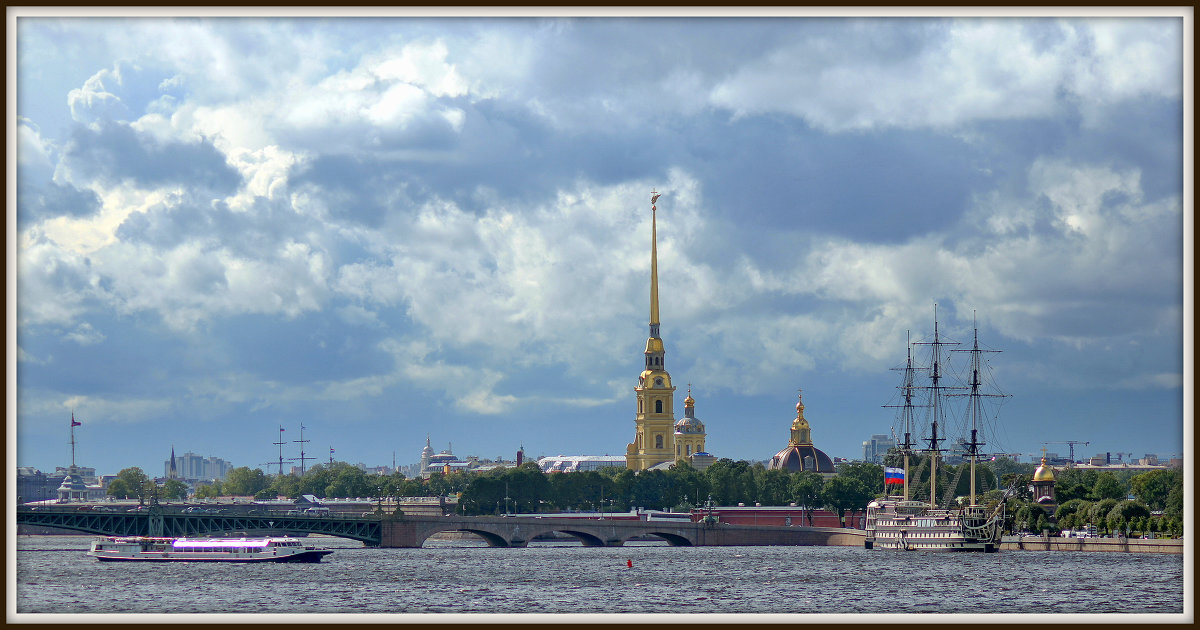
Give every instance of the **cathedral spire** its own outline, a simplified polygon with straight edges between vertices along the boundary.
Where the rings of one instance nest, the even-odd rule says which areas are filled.
[[[653,190],[651,199],[652,207],[652,238],[650,306],[650,337],[659,339],[659,310],[657,264],[656,233],[656,201],[661,195]]]

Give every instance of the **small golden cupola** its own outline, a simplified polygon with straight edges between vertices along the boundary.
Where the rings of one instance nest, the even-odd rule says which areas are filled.
[[[1032,481],[1039,482],[1049,481],[1051,482],[1055,481],[1055,476],[1052,468],[1048,466],[1044,454],[1043,456],[1040,465],[1035,471],[1032,478]]]
[[[797,415],[791,426],[791,434],[789,442],[790,446],[812,445],[811,431],[810,426],[804,416],[804,406],[801,393],[796,407]]]

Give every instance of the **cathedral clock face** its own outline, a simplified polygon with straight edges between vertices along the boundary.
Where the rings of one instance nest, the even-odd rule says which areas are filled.
[[[661,387],[663,384],[663,380],[661,377],[657,377],[656,379],[655,377],[655,385]]]

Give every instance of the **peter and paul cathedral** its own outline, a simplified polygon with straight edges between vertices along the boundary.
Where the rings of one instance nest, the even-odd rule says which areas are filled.
[[[685,418],[675,423],[673,404],[674,387],[665,365],[665,348],[660,332],[656,232],[656,202],[660,195],[653,191],[651,199],[652,213],[651,272],[649,333],[644,352],[644,368],[638,379],[638,385],[634,388],[637,405],[634,441],[627,446],[626,466],[633,471],[645,470],[663,464],[671,465],[678,459],[690,459],[697,454],[704,456],[704,426],[694,416],[694,399],[689,395],[685,402]]]

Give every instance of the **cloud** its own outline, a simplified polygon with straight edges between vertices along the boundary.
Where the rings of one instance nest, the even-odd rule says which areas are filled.
[[[89,124],[101,121],[116,120],[128,120],[131,112],[115,93],[121,84],[121,72],[119,66],[111,70],[105,69],[98,72],[87,80],[82,87],[72,90],[68,93],[67,100],[73,119],[82,123]]]
[[[76,127],[70,142],[63,148],[63,160],[60,164],[60,175],[71,181],[85,182],[92,180],[112,184],[128,181],[142,188],[178,185],[207,189],[219,194],[230,194],[240,183],[238,173],[228,165],[223,155],[208,142],[159,142],[154,138],[139,133],[132,127],[123,123],[101,122],[94,128]]]
[[[65,336],[66,338],[81,345],[93,345],[103,341],[105,337],[100,331],[96,330],[87,322],[83,322]]]
[[[963,19],[942,21],[868,19],[839,24],[831,33],[775,49],[747,63],[711,89],[710,102],[739,116],[779,112],[798,116],[817,128],[836,133],[885,127],[951,129],[978,121],[1045,118],[1063,114],[1076,102],[1094,115],[1095,105],[1145,96],[1176,98],[1179,92],[1177,51],[1171,48],[1169,32],[1177,30],[1177,19],[1139,20],[1108,19],[1080,20]],[[863,46],[850,49],[837,45],[838,38],[851,37]]]

